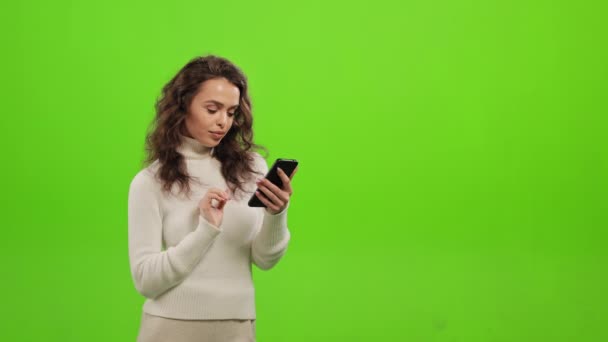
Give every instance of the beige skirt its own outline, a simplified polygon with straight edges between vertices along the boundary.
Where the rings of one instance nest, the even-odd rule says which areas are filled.
[[[221,342],[255,342],[255,320],[232,319],[226,320],[186,320],[174,319],[156,316],[143,312],[138,335],[137,342]]]

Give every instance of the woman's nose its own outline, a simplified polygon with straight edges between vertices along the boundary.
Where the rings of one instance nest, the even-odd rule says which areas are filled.
[[[228,118],[227,114],[225,113],[223,113],[220,117],[218,124],[223,127],[224,126],[226,125]]]

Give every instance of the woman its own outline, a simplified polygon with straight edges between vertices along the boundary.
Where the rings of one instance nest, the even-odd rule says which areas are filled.
[[[293,190],[290,181],[297,169],[289,176],[279,170],[283,183],[281,189],[264,179],[268,167],[263,157],[250,149],[263,147],[253,143],[251,106],[246,77],[239,69],[225,58],[210,55],[194,59],[184,66],[172,80],[164,86],[161,98],[157,101],[154,128],[147,138],[145,168],[138,172],[130,183],[128,203],[128,231],[130,267],[135,287],[145,298],[137,342],[168,341],[255,341],[255,307],[251,263],[263,270],[271,269],[285,253],[291,236],[287,226],[287,210]],[[247,202],[254,193],[265,204],[265,208],[249,207]]]

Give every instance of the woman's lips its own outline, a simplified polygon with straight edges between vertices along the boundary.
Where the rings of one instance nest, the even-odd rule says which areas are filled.
[[[224,134],[220,133],[210,132],[212,137],[216,139],[220,139],[222,138]]]

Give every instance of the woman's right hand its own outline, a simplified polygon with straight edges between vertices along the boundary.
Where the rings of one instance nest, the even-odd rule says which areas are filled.
[[[223,216],[223,209],[226,203],[230,198],[229,192],[216,188],[210,188],[205,194],[199,203],[199,207],[201,215],[210,223],[214,225],[219,228],[222,222]],[[214,206],[213,200],[217,201]]]

